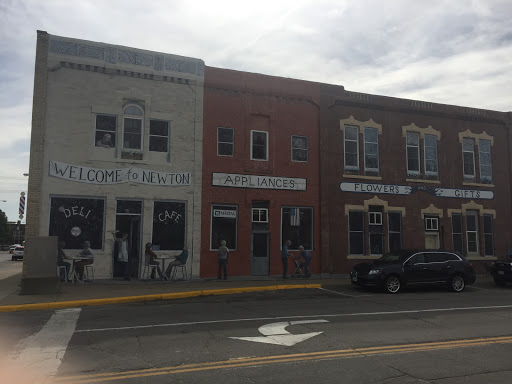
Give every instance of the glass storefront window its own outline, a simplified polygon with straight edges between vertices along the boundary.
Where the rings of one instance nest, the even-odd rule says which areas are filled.
[[[307,207],[282,207],[282,214],[281,237],[283,243],[289,239],[291,242],[290,250],[298,250],[299,246],[303,245],[306,250],[313,250],[313,208]]]
[[[218,249],[222,240],[226,240],[226,246],[231,250],[237,250],[237,206],[217,205],[212,205],[211,228],[211,239],[210,250]]]
[[[152,241],[153,246],[153,250],[182,250],[185,244],[186,224],[186,204],[183,202],[161,201],[155,201],[154,203]]]

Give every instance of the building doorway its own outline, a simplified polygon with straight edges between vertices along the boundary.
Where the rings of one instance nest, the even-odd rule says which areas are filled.
[[[269,273],[269,232],[258,233],[260,232],[253,232],[251,242],[251,275],[256,276],[267,276]]]
[[[130,273],[130,277],[137,278],[139,277],[140,264],[141,236],[141,223],[142,201],[138,200],[117,200],[116,209],[116,232],[119,232],[128,234],[128,253],[129,259],[128,266]],[[113,268],[113,277],[121,277],[121,269],[119,265],[116,261],[116,255],[112,254]]]

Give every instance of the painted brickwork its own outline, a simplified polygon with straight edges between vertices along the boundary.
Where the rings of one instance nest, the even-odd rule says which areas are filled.
[[[281,240],[281,206],[299,206],[312,207],[314,211],[314,242],[312,271],[319,274],[321,263],[319,237],[320,229],[318,161],[319,157],[318,134],[318,84],[301,81],[215,68],[207,66],[205,70],[205,100],[204,119],[202,231],[201,277],[215,276],[217,272],[217,254],[209,247],[218,248],[210,242],[211,226],[211,204],[230,204],[238,206],[238,248],[230,253],[228,275],[251,275],[251,208],[253,202],[264,201],[269,203],[269,218],[270,250],[269,275],[278,275],[283,272],[280,255]],[[307,179],[307,191],[287,191],[263,189],[231,188],[212,186],[212,174],[216,172],[249,175],[259,175]],[[269,133],[269,161],[250,160],[250,130],[261,130]],[[234,128],[234,156],[227,157],[217,155],[217,127]],[[291,135],[307,136],[309,145],[308,162],[292,162],[291,157]]]

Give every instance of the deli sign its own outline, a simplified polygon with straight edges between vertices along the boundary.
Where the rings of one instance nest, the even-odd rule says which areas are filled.
[[[341,191],[346,192],[381,194],[404,195],[410,195],[416,192],[422,191],[438,197],[468,199],[483,199],[490,200],[494,198],[494,192],[487,190],[453,189],[455,188],[440,188],[442,187],[433,188],[426,186],[413,186],[393,185],[369,183],[347,182],[341,182],[340,187]]]

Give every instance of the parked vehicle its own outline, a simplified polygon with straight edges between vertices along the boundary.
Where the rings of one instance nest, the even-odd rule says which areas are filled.
[[[462,292],[466,286],[475,283],[476,276],[471,263],[458,252],[441,250],[401,250],[386,254],[372,263],[361,263],[354,266],[351,275],[352,284],[363,286],[383,288],[389,293],[397,293],[404,287],[410,285],[421,285],[440,284],[445,285],[455,292]]]
[[[504,286],[508,282],[512,282],[512,261],[494,261],[496,262],[491,262],[485,265],[488,271],[489,271],[495,281],[496,285],[500,286]]]
[[[19,244],[13,244],[15,245],[11,245],[9,248],[9,253],[12,254],[13,254],[14,251],[16,247],[21,247],[21,245]]]
[[[15,248],[11,258],[12,260],[13,261],[21,259],[23,259],[24,255],[24,248],[23,246],[19,246]]]

